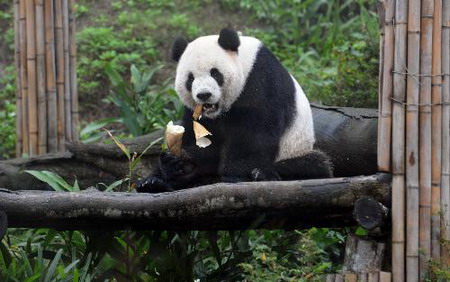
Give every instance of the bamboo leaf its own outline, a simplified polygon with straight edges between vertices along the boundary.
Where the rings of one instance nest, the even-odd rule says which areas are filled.
[[[129,150],[125,147],[126,146],[122,143],[112,135],[112,133],[106,129],[104,129],[107,133],[113,140],[116,144],[125,154],[130,161],[131,157]]]
[[[52,187],[55,191],[64,191],[64,189],[55,179],[50,176],[49,176],[41,171],[27,170],[25,172],[30,174],[32,175],[38,179],[46,183]]]

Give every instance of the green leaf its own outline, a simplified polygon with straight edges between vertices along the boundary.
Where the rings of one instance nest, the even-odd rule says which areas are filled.
[[[119,186],[124,182],[128,180],[128,178],[124,178],[114,182],[108,186],[107,187],[104,192],[110,192],[115,188]]]
[[[24,282],[32,282],[37,280],[41,277],[42,273],[37,273],[32,276],[26,279]]]
[[[48,282],[52,281],[53,276],[60,260],[63,250],[61,249],[59,249],[49,266],[47,273],[45,277],[44,282]]]
[[[64,187],[60,185],[60,183],[53,177],[47,173],[44,173],[44,171],[27,170],[24,172],[26,172],[32,175],[38,179],[46,183],[52,187],[55,191],[65,191]]]

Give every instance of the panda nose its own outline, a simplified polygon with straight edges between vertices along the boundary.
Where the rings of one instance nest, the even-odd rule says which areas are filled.
[[[210,92],[202,92],[197,94],[197,98],[204,102],[208,100],[212,95]]]

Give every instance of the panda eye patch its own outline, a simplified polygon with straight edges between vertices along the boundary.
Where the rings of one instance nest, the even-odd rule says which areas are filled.
[[[191,73],[189,73],[188,78],[185,85],[188,91],[191,92],[192,90],[192,86],[194,79],[194,75]]]
[[[219,86],[222,86],[224,82],[224,77],[222,73],[216,68],[212,68],[210,71],[211,76],[215,79]]]

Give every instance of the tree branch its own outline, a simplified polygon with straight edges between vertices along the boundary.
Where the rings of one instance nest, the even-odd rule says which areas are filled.
[[[256,182],[229,184],[221,183],[169,193],[153,194],[120,193],[116,192],[108,193],[89,190],[77,193],[37,191],[16,191],[0,190],[0,210],[7,214],[9,227],[45,227],[61,229],[125,229],[202,230],[264,228],[305,228],[313,226],[325,226],[329,227],[350,226],[355,224],[352,213],[354,203],[362,196],[368,196],[390,207],[390,177],[386,174],[377,174],[372,176],[280,182]]]

